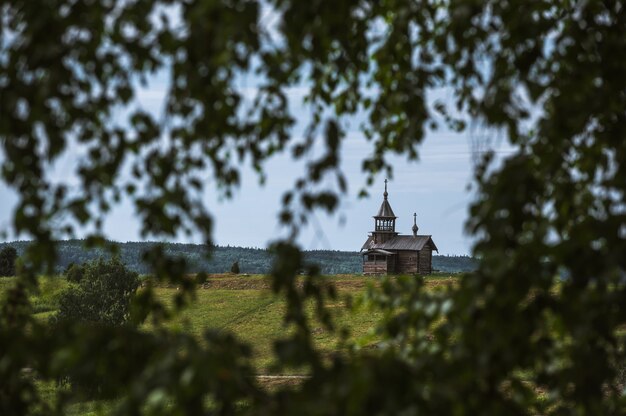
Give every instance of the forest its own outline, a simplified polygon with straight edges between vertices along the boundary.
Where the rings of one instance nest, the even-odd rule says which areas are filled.
[[[162,243],[166,254],[174,258],[184,258],[189,272],[223,273],[228,272],[235,261],[239,263],[240,273],[261,274],[269,273],[274,256],[269,249],[227,246],[212,246],[208,252],[205,245],[196,244]],[[362,272],[361,258],[358,252],[330,250],[313,250],[304,252],[305,262],[320,266],[322,274],[328,275],[341,274],[358,274]],[[85,247],[84,240],[61,240],[57,245],[57,258],[55,272],[63,272],[71,264],[81,264],[101,257],[108,258],[112,255],[107,249],[101,247],[89,248]],[[130,270],[143,274],[151,273],[150,265],[143,260],[143,254],[161,243],[151,242],[120,242],[115,244],[118,250],[117,254]],[[449,273],[474,271],[478,260],[468,256],[433,255],[433,270]],[[0,250],[9,246],[15,248],[20,256],[31,242],[25,241],[12,242],[0,243]]]

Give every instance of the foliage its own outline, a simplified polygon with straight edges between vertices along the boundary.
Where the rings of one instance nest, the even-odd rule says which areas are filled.
[[[230,272],[235,274],[239,274],[240,272],[239,263],[238,261],[234,261],[230,269]]]
[[[127,323],[130,317],[130,306],[132,298],[139,285],[137,273],[129,271],[119,259],[115,258],[107,261],[100,259],[81,266],[74,265],[70,272],[76,268],[80,268],[75,274],[84,274],[78,281],[78,285],[69,287],[61,296],[59,302],[59,311],[55,318],[64,321],[100,323],[108,325],[121,325]]]
[[[197,284],[201,284],[205,283],[209,275],[209,274],[203,271],[199,271],[201,272],[196,273],[196,279],[195,279]]]
[[[21,370],[32,367],[43,379],[54,379],[62,365],[71,365],[86,376],[103,377],[107,394],[120,397],[119,413],[231,414],[238,411],[259,414],[620,414],[626,406],[622,390],[616,386],[617,364],[624,361],[626,312],[626,213],[626,92],[626,7],[622,1],[430,0],[304,2],[243,0],[170,2],[116,0],[28,2],[10,0],[0,5],[0,141],[3,150],[2,179],[19,196],[11,231],[33,238],[18,284],[7,293],[0,315],[1,362],[0,414],[26,414],[45,407]],[[144,237],[165,238],[193,232],[211,244],[212,221],[201,194],[209,186],[228,198],[240,181],[241,164],[250,163],[263,183],[265,162],[278,153],[288,153],[306,167],[284,198],[280,217],[291,237],[273,245],[272,290],[284,296],[288,334],[275,345],[279,369],[306,365],[311,375],[300,391],[262,392],[250,377],[246,346],[227,334],[207,331],[204,344],[177,333],[145,334],[130,328],[85,329],[69,324],[52,333],[31,317],[28,293],[36,288],[36,272],[55,266],[55,238],[73,235],[75,228],[94,230],[86,241],[112,249],[101,236],[102,222],[114,204],[126,197],[135,206]],[[371,302],[386,313],[388,324],[381,327],[390,347],[326,360],[311,342],[311,320],[302,310],[309,302],[326,330],[335,329],[325,300],[336,301],[336,291],[317,278],[320,268],[308,264],[293,240],[313,210],[334,211],[348,186],[339,166],[346,132],[356,113],[371,153],[362,163],[368,181],[382,172],[393,173],[387,155],[398,152],[416,160],[420,143],[430,130],[441,128],[464,131],[467,119],[512,143],[517,150],[499,164],[491,164],[492,152],[481,155],[475,174],[476,202],[471,206],[468,230],[477,239],[474,251],[480,265],[445,296],[425,293],[419,280],[390,281]],[[185,261],[169,258],[157,244],[144,255],[158,278],[181,286],[174,310],[192,299],[194,283],[184,277]],[[169,78],[164,107],[157,117],[136,105],[137,84],[156,72]],[[158,321],[171,313],[148,286],[136,304],[140,316]],[[287,90],[302,87],[309,110],[303,137],[294,132],[295,121]],[[70,182],[53,174],[53,165],[77,146],[82,152]],[[251,72],[259,82],[252,101],[245,98],[238,81]],[[295,275],[303,269],[307,276],[296,284]],[[267,12],[277,24],[267,26]],[[448,101],[438,100],[443,87]]]
[[[74,262],[70,262],[65,268],[64,272],[62,273],[66,274],[67,274],[67,273],[75,264]]]
[[[71,263],[68,267],[65,273],[66,279],[71,282],[77,283],[81,282],[84,276],[85,272],[85,266],[80,264]]]
[[[58,310],[60,299],[67,288],[68,284],[64,279],[60,279],[55,276],[45,276],[47,277],[42,277],[38,280],[39,286],[39,292],[30,296],[29,300],[32,306],[32,312],[42,318],[50,316]]]
[[[14,276],[16,273],[16,269],[15,265],[17,258],[17,251],[14,247],[10,246],[6,246],[0,250],[0,276]]]
[[[242,273],[265,274],[270,272],[274,257],[268,249],[228,246],[215,246],[209,247],[199,244],[164,243],[162,247],[167,257],[184,258],[188,272],[223,273],[229,271],[234,261],[238,261]],[[358,252],[331,250],[303,250],[305,262],[319,265],[322,275],[345,274],[357,274],[362,272],[362,259]],[[55,271],[63,271],[66,275],[72,264],[80,264],[100,258],[111,258],[111,253],[99,247],[86,248],[83,240],[66,240],[56,242],[57,257],[55,264]],[[143,260],[143,254],[157,246],[157,243],[145,242],[108,242],[115,245],[116,254],[129,269],[141,274],[150,274],[151,264]],[[435,255],[433,257],[433,269],[446,273],[454,273],[472,271],[476,269],[477,259],[467,256]],[[18,241],[11,243],[0,243],[0,247],[11,244],[21,253],[25,252],[32,243],[27,241]]]

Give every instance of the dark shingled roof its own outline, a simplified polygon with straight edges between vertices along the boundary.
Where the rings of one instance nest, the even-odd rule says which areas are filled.
[[[387,199],[385,198],[382,203],[378,213],[375,217],[388,217],[397,218],[394,213]]]
[[[369,237],[363,245],[361,250],[370,250],[374,249],[391,250],[410,250],[414,251],[421,250],[429,241],[434,250],[438,252],[438,250],[430,235],[420,235],[416,236],[408,235],[398,235],[384,243],[374,244],[373,237]]]
[[[364,254],[369,253],[377,253],[387,255],[395,255],[396,253],[385,250],[379,249],[373,249],[365,252]]]

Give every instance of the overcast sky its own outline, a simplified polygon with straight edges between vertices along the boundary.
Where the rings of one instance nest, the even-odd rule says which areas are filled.
[[[420,234],[431,234],[441,254],[470,254],[471,239],[463,232],[468,206],[473,197],[468,188],[472,174],[475,143],[480,139],[476,132],[469,131],[462,134],[442,130],[435,133],[429,133],[421,147],[419,161],[409,162],[405,157],[394,157],[390,159],[396,167],[394,177],[389,183],[389,201],[398,218],[396,230],[403,234],[410,234],[415,211]],[[285,155],[273,159],[266,165],[267,181],[263,187],[259,186],[256,174],[248,168],[243,168],[242,184],[232,200],[221,201],[209,192],[204,199],[215,220],[214,240],[217,244],[252,247],[264,247],[281,234],[277,218],[282,194],[293,186],[294,178],[299,177],[304,168]],[[349,131],[342,149],[341,166],[348,179],[349,191],[334,215],[317,214],[307,229],[303,231],[300,242],[304,249],[359,250],[373,226],[372,216],[377,212],[382,200],[384,177],[380,177],[370,191],[370,198],[358,199],[356,196],[366,177],[361,170],[361,161],[371,153],[371,146],[358,130]],[[110,239],[121,241],[139,241],[139,226],[130,204],[122,203],[108,218],[104,229]],[[139,92],[139,104],[150,112],[160,112],[166,84],[166,76],[162,74]],[[0,229],[9,230],[16,197],[6,186],[0,183]],[[73,175],[78,157],[70,152],[55,167],[54,176],[65,181],[75,181]],[[288,92],[293,105],[292,109],[301,127],[306,121],[308,113],[300,103],[304,90],[295,88]],[[240,83],[242,91],[253,95],[255,80],[243,78]],[[502,157],[510,153],[511,149],[497,140],[490,145]],[[198,242],[182,237],[178,242]],[[8,234],[10,239],[25,237]],[[445,93],[436,94],[445,98]]]

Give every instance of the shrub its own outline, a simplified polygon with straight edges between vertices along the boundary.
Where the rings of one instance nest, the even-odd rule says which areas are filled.
[[[240,270],[239,266],[238,261],[236,261],[232,264],[231,269],[231,273],[238,274],[240,273]]]
[[[203,271],[202,272],[198,272],[196,275],[196,282],[197,284],[201,284],[205,283],[208,278],[208,273],[207,273]]]
[[[63,273],[63,274],[67,274],[68,272],[76,263],[72,262],[70,262],[66,267]]]
[[[66,279],[71,282],[80,283],[83,278],[84,274],[84,269],[86,268],[82,265],[71,263],[68,267],[65,273]]]
[[[17,259],[17,252],[15,248],[10,246],[8,246],[0,250],[0,276],[13,276],[16,274],[15,263]]]
[[[43,276],[39,281],[40,290],[38,295],[30,298],[33,313],[53,312],[58,310],[60,297],[68,287],[65,281],[54,276]]]
[[[77,286],[69,287],[61,296],[59,303],[59,311],[55,319],[62,320],[101,323],[111,325],[122,325],[127,323],[129,319],[130,301],[139,285],[139,281],[137,273],[128,270],[118,257],[107,261],[101,259],[74,267],[82,269],[82,275]],[[75,271],[77,276],[80,271]]]

